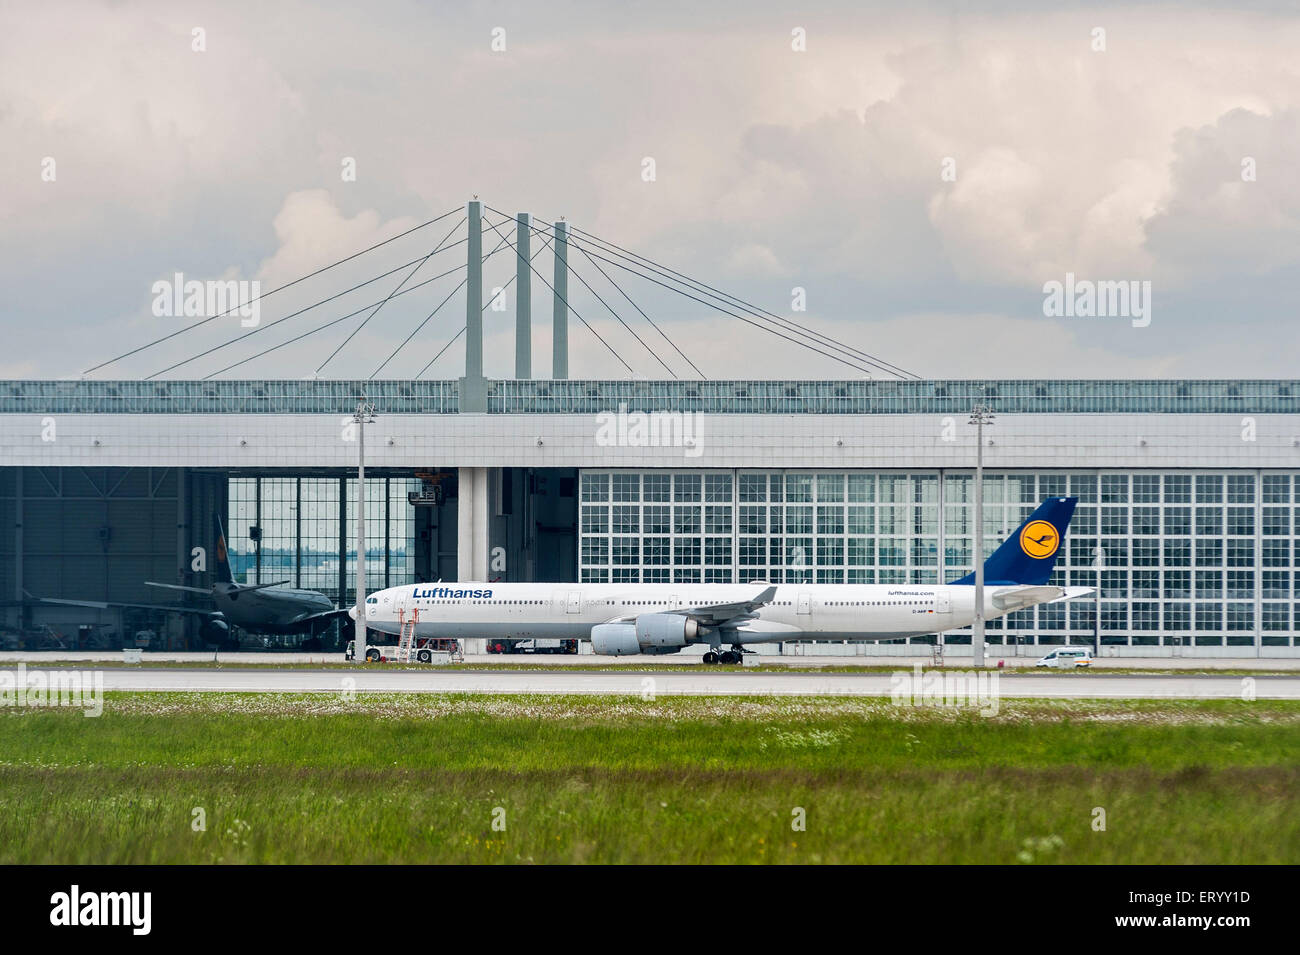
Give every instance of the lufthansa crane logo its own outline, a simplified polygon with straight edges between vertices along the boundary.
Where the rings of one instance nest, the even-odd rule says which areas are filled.
[[[1032,558],[1039,559],[1044,559],[1052,556],[1058,550],[1060,539],[1057,530],[1051,523],[1040,520],[1036,520],[1029,523],[1022,531],[1020,535],[1020,545],[1025,553]]]

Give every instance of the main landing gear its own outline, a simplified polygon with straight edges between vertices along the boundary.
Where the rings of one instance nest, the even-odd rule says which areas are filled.
[[[743,662],[743,651],[738,647],[731,650],[723,651],[708,650],[703,656],[703,662],[706,664],[737,665]]]

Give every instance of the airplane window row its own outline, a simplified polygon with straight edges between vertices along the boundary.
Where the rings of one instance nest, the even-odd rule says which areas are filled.
[[[923,605],[934,601],[929,601],[829,601],[824,604],[826,606],[859,606],[882,605]]]
[[[459,599],[447,599],[417,598],[421,602],[435,604],[457,604],[461,603],[482,604],[490,604],[499,605],[503,604],[518,605],[542,605],[547,602],[543,600],[472,600],[468,601]]]
[[[544,605],[549,601],[541,600],[471,600],[420,598],[416,601],[428,604],[457,604],[461,603],[503,605]],[[933,599],[913,601],[824,601],[821,606],[869,606],[892,605],[923,605],[934,602]],[[611,599],[604,602],[611,605],[620,604],[626,606],[670,606],[670,601],[616,601]],[[772,601],[769,606],[793,606],[793,601]],[[715,603],[718,601],[700,600],[700,604]],[[366,602],[372,603],[377,602],[373,597]]]

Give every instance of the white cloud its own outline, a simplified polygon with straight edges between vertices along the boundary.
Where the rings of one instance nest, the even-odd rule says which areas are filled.
[[[1300,263],[1300,180],[1292,173],[1300,161],[1300,108],[1292,108],[1268,116],[1242,109],[1224,114],[1211,124],[1177,133],[1172,187],[1157,212],[1146,224],[1147,245],[1171,276],[1178,279],[1260,274]],[[1243,179],[1243,161],[1249,159],[1254,180]]]
[[[366,209],[349,218],[342,213],[328,190],[318,189],[290,193],[272,222],[279,247],[260,265],[257,276],[267,286],[277,286],[397,235],[417,225],[417,220],[409,216],[383,222],[377,210]],[[454,217],[446,221],[455,223]]]
[[[1039,339],[1041,322],[1011,318],[1049,277],[1157,278],[1162,333],[1095,346],[1067,335],[1083,358],[1067,368],[1183,367],[1197,349],[1233,335],[1231,324],[1176,316],[1180,287],[1212,288],[1206,308],[1230,309],[1241,274],[1282,273],[1260,320],[1281,322],[1293,315],[1300,262],[1300,192],[1294,182],[1300,93],[1292,64],[1300,33],[1295,16],[1108,5],[1102,12],[947,15],[846,6],[807,16],[808,53],[789,50],[790,14],[761,4],[728,17],[638,7],[627,21],[580,5],[558,18],[526,6],[493,8],[509,28],[509,53],[493,55],[481,12],[390,4],[382,17],[297,4],[273,18],[237,6],[82,5],[7,13],[0,35],[0,214],[0,273],[12,291],[13,337],[45,374],[66,374],[98,357],[131,317],[138,314],[150,280],[172,272],[255,275],[274,286],[477,195],[499,208],[560,217],[781,312],[791,285],[807,285],[826,329],[927,374],[941,374],[943,357],[915,346],[913,314],[965,316],[971,327]],[[654,303],[700,355],[729,347],[703,308]],[[841,365],[757,347],[747,353],[746,374],[840,374]],[[404,309],[389,306],[375,323],[376,349],[398,340]],[[301,360],[287,348],[256,369],[308,367],[315,337]],[[1261,335],[1255,358],[1217,373],[1252,374],[1273,358]],[[1015,372],[1010,351],[979,352],[989,374]],[[1242,153],[1259,158],[1259,182],[1232,182]],[[40,183],[39,160],[49,154],[59,160],[58,184]],[[1108,52],[1088,49],[1094,20],[1107,26]],[[208,29],[208,53],[190,52],[190,28]],[[358,181],[340,182],[341,157],[357,158]],[[655,156],[659,180],[641,181],[641,158]],[[615,375],[622,367],[596,352],[591,368]],[[941,161],[956,159],[957,182],[940,179]],[[53,281],[74,266],[78,281]]]

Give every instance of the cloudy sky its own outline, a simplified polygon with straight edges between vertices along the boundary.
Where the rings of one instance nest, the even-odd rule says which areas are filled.
[[[1300,332],[1300,16],[1290,4],[1007,3],[729,2],[20,3],[0,0],[0,286],[4,291],[0,377],[71,377],[194,321],[153,313],[158,280],[258,280],[264,292],[481,197],[492,208],[577,227],[924,377],[1297,377]],[[453,272],[388,302],[331,360],[327,359],[458,221],[460,212],[264,300],[255,334],[227,316],[93,372],[92,377],[145,377],[213,348],[167,377],[368,377],[391,355],[382,376],[415,376],[465,324],[463,290],[401,345],[465,274]],[[629,302],[638,305],[707,377],[860,377],[864,373],[601,262],[622,292],[575,251],[573,267],[644,341],[643,345],[575,278],[570,303],[620,358],[573,317],[571,377],[659,376],[694,372]],[[1149,319],[1044,315],[1045,282],[1150,282]],[[507,311],[485,313],[487,374],[513,375],[513,288]],[[534,375],[550,376],[550,290],[534,277]],[[407,286],[465,264],[464,243],[430,257]],[[459,377],[465,353],[457,341],[424,376]],[[486,264],[486,296],[514,272],[508,248]],[[293,318],[289,314],[390,270],[392,274]],[[251,357],[330,321],[336,324],[258,357]],[[549,280],[553,264],[547,249],[534,262]],[[487,227],[484,253],[500,241]]]

